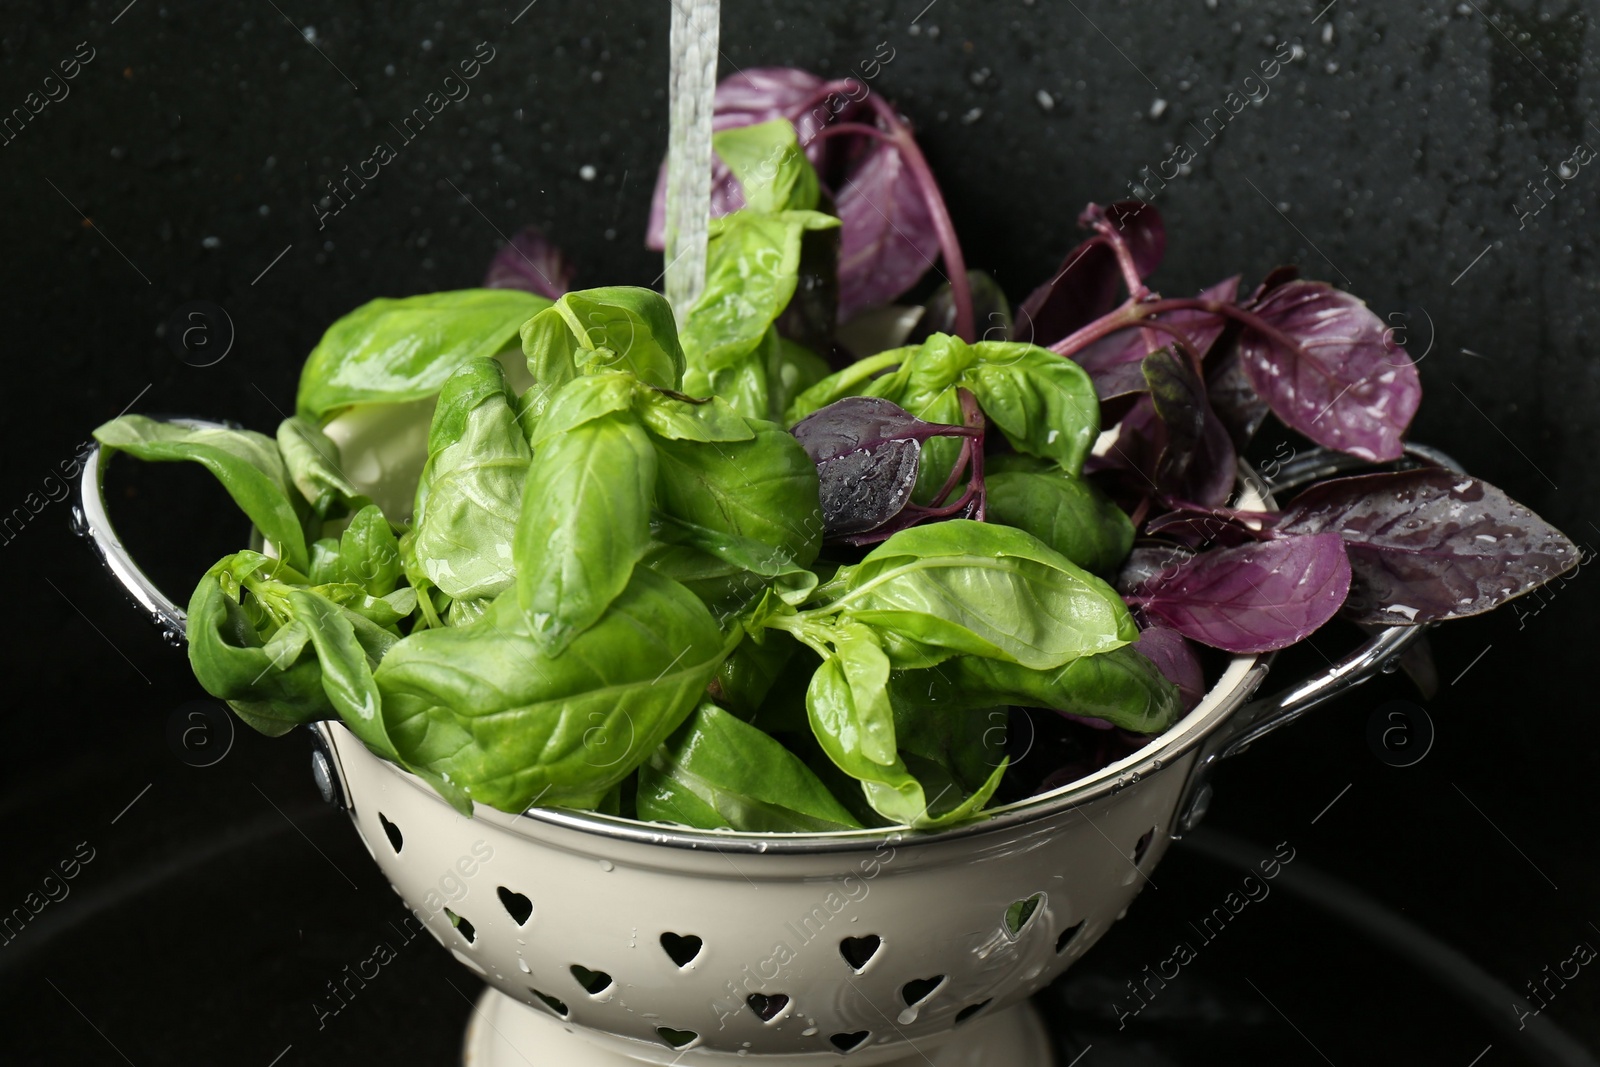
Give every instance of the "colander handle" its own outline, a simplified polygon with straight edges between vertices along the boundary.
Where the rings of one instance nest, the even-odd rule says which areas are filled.
[[[104,490],[105,473],[114,452],[96,443],[86,457],[80,483],[79,515],[75,519],[111,574],[127,592],[172,639],[181,640],[186,631],[186,612],[159,589],[134,561],[113,528],[105,507]],[[196,429],[229,428],[226,424],[190,418],[173,418],[164,421]]]
[[[1301,717],[1307,712],[1382,673],[1393,670],[1406,650],[1423,637],[1432,624],[1389,626],[1374,631],[1365,643],[1331,666],[1277,692],[1245,704],[1208,738],[1192,771],[1178,825],[1181,830],[1191,829],[1202,818],[1211,796],[1209,777],[1215,762],[1243,752],[1253,742]],[[1287,461],[1273,478],[1266,479],[1266,486],[1272,494],[1372,466],[1365,460],[1326,449],[1316,449]],[[1407,444],[1404,451],[1409,458],[1464,474],[1462,466],[1447,454],[1423,445]]]

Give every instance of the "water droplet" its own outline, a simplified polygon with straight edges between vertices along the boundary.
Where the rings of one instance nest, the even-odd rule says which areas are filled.
[[[520,970],[525,973],[531,973],[531,968],[525,960],[519,957],[517,961]]]
[[[608,860],[603,859],[598,862],[598,865],[603,872],[610,872],[614,870],[614,864]]]
[[[89,533],[89,527],[85,515],[80,507],[72,506],[69,515],[69,524],[73,534],[80,537],[87,537]]]

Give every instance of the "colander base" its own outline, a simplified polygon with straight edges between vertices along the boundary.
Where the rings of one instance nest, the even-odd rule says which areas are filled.
[[[774,1067],[846,1061],[856,1064],[887,1067],[1052,1067],[1050,1039],[1030,1003],[1025,1002],[969,1024],[942,1044],[890,1060],[880,1058],[887,1050],[862,1048],[847,1056],[829,1053],[736,1056],[728,1054],[639,1047],[638,1051],[626,1052],[602,1046],[594,1039],[489,986],[479,997],[466,1031],[463,1048],[463,1067],[628,1067],[642,1063],[685,1066],[760,1062]]]

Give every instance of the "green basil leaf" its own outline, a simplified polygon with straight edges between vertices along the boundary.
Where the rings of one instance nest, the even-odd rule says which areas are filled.
[[[657,470],[657,450],[631,412],[608,414],[544,441],[539,447],[528,478],[515,531],[512,554],[518,600],[530,619],[531,631],[545,652],[556,655],[597,620],[624,588],[650,543],[649,520]]]
[[[721,705],[753,725],[759,717],[765,724],[771,716],[763,714],[770,709],[764,706],[768,696],[803,646],[787,634],[777,631],[766,631],[754,637],[741,641],[719,667],[712,691]]]
[[[705,289],[685,316],[681,342],[690,367],[704,375],[751,355],[793,296],[797,283],[802,237],[806,230],[838,226],[838,219],[812,211],[787,211],[770,214],[744,210],[715,220],[708,248]],[[766,416],[767,407],[755,411],[740,409],[746,416]],[[694,392],[694,380],[691,375],[689,390]]]
[[[739,586],[740,599],[746,601],[769,588],[775,591],[784,604],[798,606],[807,600],[817,585],[817,576],[811,570],[800,566],[781,549],[764,542],[729,534],[690,523],[665,515],[658,515],[652,529],[655,540],[665,546],[690,547],[713,562],[697,567],[694,577],[702,581],[715,577],[748,576]]]
[[[913,753],[899,753],[888,765],[868,757],[862,747],[864,714],[859,702],[867,695],[851,681],[844,657],[829,656],[816,671],[807,690],[807,711],[815,738],[830,761],[850,777],[857,779],[872,810],[891,822],[918,828],[939,828],[971,817],[987,803],[1000,781],[1007,763],[1003,759],[979,788],[966,796],[942,765]],[[935,788],[931,802],[925,784],[918,779],[924,774]],[[921,774],[913,773],[913,764]]]
[[[530,446],[536,450],[551,438],[574,429],[592,420],[620,412],[628,411],[634,406],[636,389],[641,385],[633,374],[623,372],[603,372],[574,379],[554,394],[534,426],[529,437]]]
[[[570,330],[578,346],[572,353],[582,374],[622,371],[631,373],[644,383],[666,389],[678,389],[682,383],[685,361],[673,312],[663,296],[647,288],[616,286],[570,292],[553,305]],[[540,381],[537,369],[530,363],[530,369]]]
[[[741,185],[746,208],[755,212],[769,213],[792,209],[809,210],[817,208],[820,192],[816,173],[800,148],[794,127],[788,119],[779,118],[767,122],[722,130],[713,135],[713,150],[727,165]]]
[[[286,594],[294,618],[305,626],[309,634],[309,642],[320,664],[322,687],[330,703],[348,728],[373,751],[392,760],[398,755],[388,737],[382,713],[381,697],[372,673],[372,662],[357,635],[353,616],[328,599],[309,590],[293,589]]]
[[[398,403],[433,396],[460,364],[474,358],[492,356],[518,337],[520,325],[551,303],[545,298],[515,289],[470,289],[371,301],[333,323],[311,353],[302,371],[295,411],[320,423],[341,408],[363,403]]]
[[[517,424],[499,363],[485,359],[466,362],[444,385],[430,435],[430,454],[419,483],[416,506],[415,537],[411,545],[419,569],[429,582],[455,598],[492,597],[511,585],[515,575],[513,546],[532,454]]]
[[[340,540],[332,537],[323,537],[312,543],[309,547],[308,579],[311,584],[318,585],[347,581],[344,564],[340,554]]]
[[[251,431],[192,427],[136,416],[123,416],[96,429],[93,436],[106,448],[121,450],[145,461],[191,461],[201,464],[214,475],[264,538],[290,566],[303,573],[309,566],[309,558],[300,518],[291,500],[290,483],[278,448],[272,439]]]
[[[1029,532],[1079,566],[1097,574],[1112,575],[1131,550],[1135,529],[1127,515],[1095,486],[1052,465],[1043,470],[1021,469],[1021,464],[1013,463],[985,473],[987,521],[1013,526]],[[1008,456],[1008,460],[1032,460],[1032,457]]]
[[[641,767],[637,800],[639,817],[649,820],[680,823],[706,829],[724,828],[752,832],[824,832],[861,828],[803,761],[770,736],[713,704],[702,702],[684,723]]]
[[[315,657],[299,658],[310,635],[302,628],[287,633],[282,640],[265,641],[245,608],[228,592],[220,573],[230,561],[226,558],[203,576],[188,604],[187,621],[188,660],[197,680],[208,693],[231,704],[249,726],[268,736],[278,736],[301,724],[332,716],[334,712],[321,684],[321,669]],[[273,638],[288,628],[275,630]]]
[[[949,520],[897,532],[853,567],[844,568],[817,592],[833,600],[808,614],[836,613],[905,636],[917,644],[1019,663],[1034,668],[1058,667],[1079,656],[1106,651],[1137,640],[1137,630],[1122,600],[1114,590],[1026,532],[1005,526],[967,520]]]
[[[283,463],[291,481],[319,517],[327,518],[336,512],[356,511],[370,501],[346,476],[342,468],[339,448],[316,423],[301,416],[293,416],[282,421],[277,429],[276,440]]]
[[[724,534],[774,546],[801,566],[810,566],[820,551],[823,530],[816,467],[794,436],[774,423],[748,420],[754,437],[747,441],[702,443],[693,441],[656,439],[655,451],[660,463],[655,492],[660,510],[677,519]]]
[[[395,591],[402,573],[398,540],[389,522],[377,506],[369,504],[357,512],[341,535],[337,549],[342,571],[347,580],[360,583],[371,596],[382,597]],[[314,565],[311,584],[325,584],[317,579]]]
[[[916,349],[912,346],[884,351],[857,361],[809,386],[790,402],[783,421],[791,427],[802,419],[818,410],[847,396],[861,395],[870,382],[877,376],[890,374]]]
[[[978,360],[963,377],[962,384],[971,390],[986,414],[1016,450],[1053,461],[1070,475],[1080,475],[1084,461],[1099,434],[1099,403],[1089,376],[1077,363],[1036,346],[1022,343],[984,341],[971,346]]]
[[[1059,668],[1037,670],[995,660],[964,656],[954,658],[933,669],[895,672],[889,686],[897,716],[904,713],[913,718],[926,713],[962,713],[998,705],[1042,707],[1105,720],[1135,733],[1156,734],[1168,728],[1183,714],[1179,689],[1165,678],[1155,664],[1130,645],[1103,653],[1080,657]]]
[[[599,621],[574,639],[564,655],[548,655],[513,593],[502,594],[480,620],[463,626],[416,632],[394,647],[375,671],[390,735],[404,760],[453,784],[472,799],[508,812],[521,812],[533,804],[552,806],[593,805],[648,757],[695,707],[725,654],[726,642],[702,603],[682,587],[641,567]]]
[[[800,396],[826,378],[831,373],[828,362],[808,348],[775,332],[776,344],[763,348],[767,361],[765,376],[769,394],[765,418],[775,422],[785,422],[787,412]]]
[[[706,442],[750,441],[755,435],[745,420],[724,400],[716,395],[702,402],[640,384],[636,386],[633,397],[635,409],[644,427],[656,436],[669,439]]]

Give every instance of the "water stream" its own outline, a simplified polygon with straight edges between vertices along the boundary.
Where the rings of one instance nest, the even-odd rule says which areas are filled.
[[[703,288],[706,261],[708,216],[710,211],[712,114],[719,43],[720,0],[671,0],[670,114],[665,237],[665,292],[681,324],[685,314]]]

